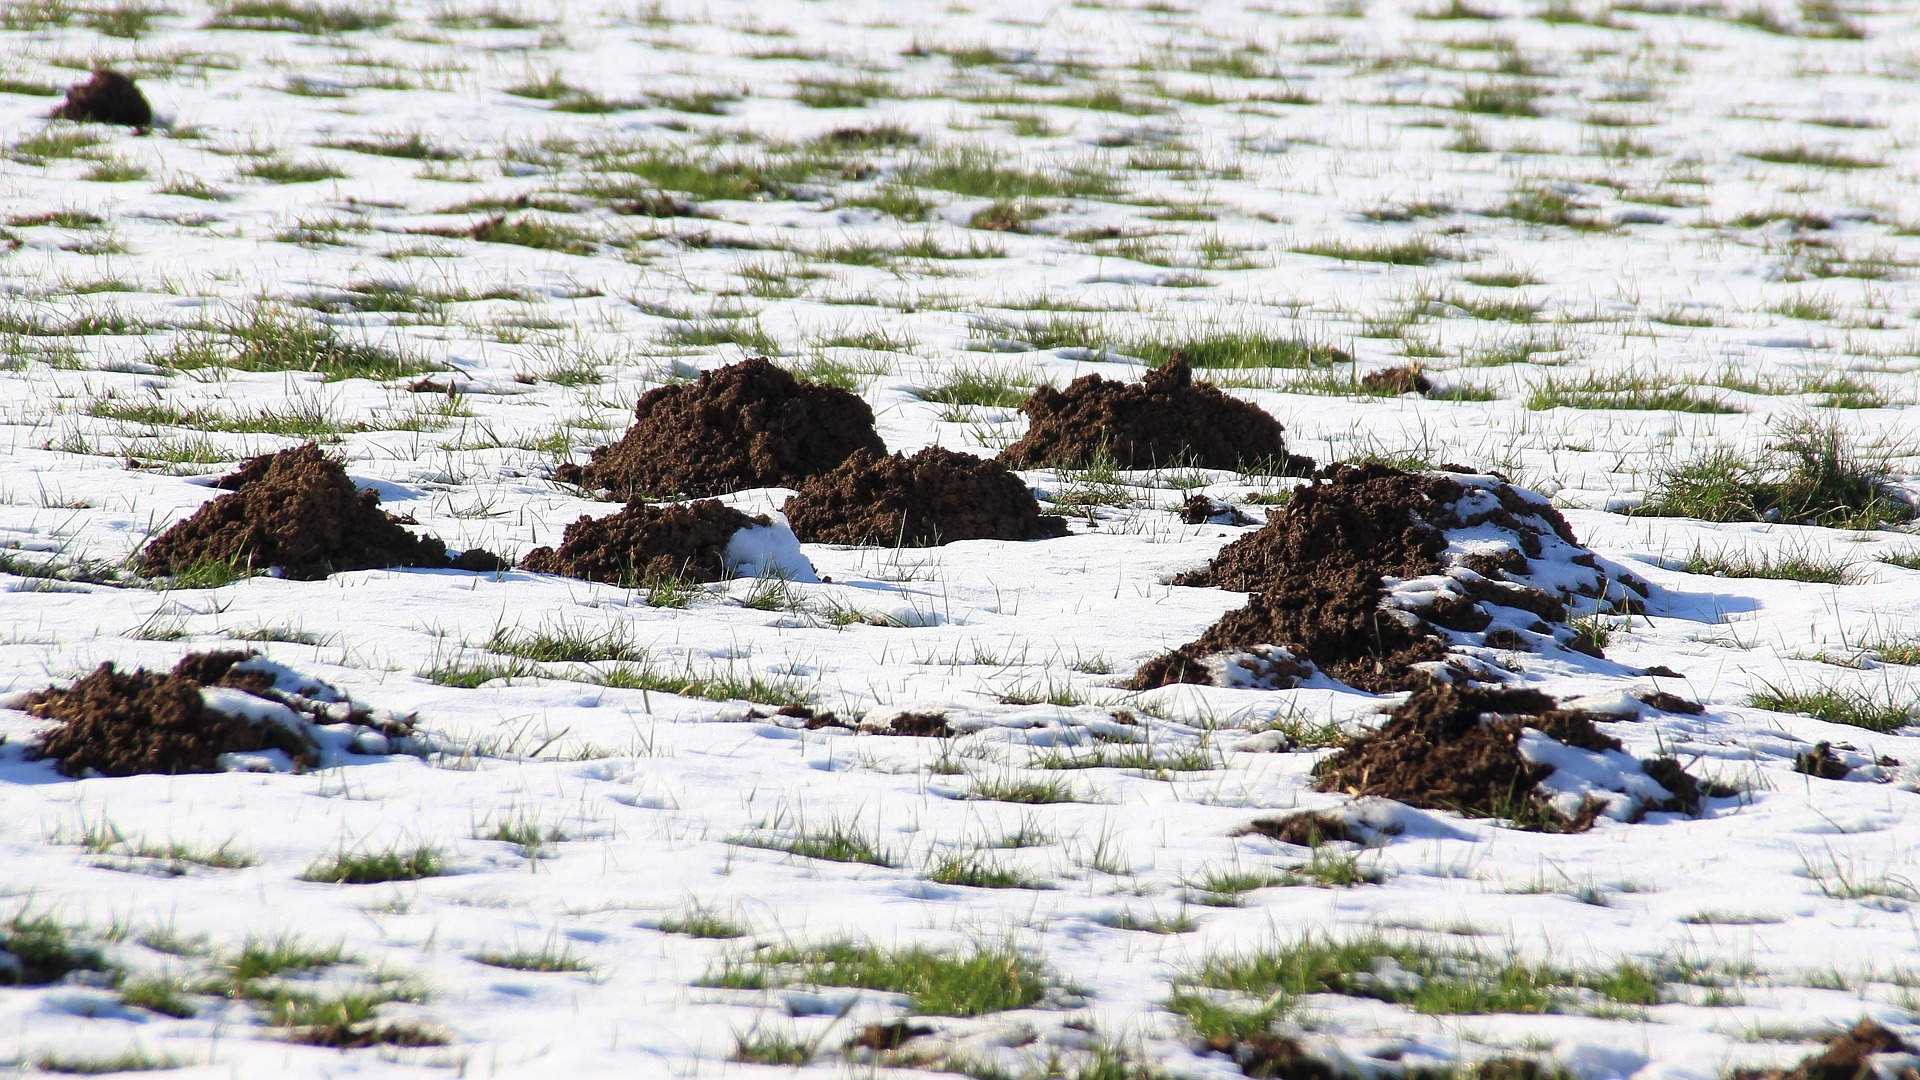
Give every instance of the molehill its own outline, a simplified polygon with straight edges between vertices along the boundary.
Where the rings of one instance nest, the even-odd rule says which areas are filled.
[[[1117,468],[1136,469],[1183,465],[1214,469],[1239,469],[1245,465],[1282,466],[1287,472],[1301,476],[1312,471],[1312,460],[1287,453],[1282,424],[1253,404],[1231,397],[1209,383],[1194,383],[1190,366],[1178,359],[1147,373],[1141,383],[1122,383],[1091,374],[1072,381],[1065,390],[1039,386],[1019,408],[1031,420],[1028,432],[998,456],[1008,466],[1021,469],[1051,466],[1084,467],[1104,453]]]
[[[1225,615],[1195,641],[1142,665],[1129,685],[1137,690],[1180,682],[1244,686],[1292,686],[1317,670],[1360,689],[1377,692],[1411,689],[1437,679],[1502,679],[1513,652],[1601,654],[1596,644],[1569,624],[1571,602],[1596,610],[1640,610],[1648,587],[1580,546],[1563,517],[1544,499],[1494,476],[1457,472],[1412,473],[1373,465],[1336,467],[1319,482],[1299,488],[1285,509],[1270,512],[1265,527],[1225,547],[1207,567],[1175,578],[1175,584],[1250,592],[1248,604]]]
[[[1068,531],[1062,518],[1042,515],[1032,491],[1003,464],[933,446],[909,457],[897,453],[886,456],[862,449],[831,471],[803,482],[783,509],[797,537],[805,542],[929,546],[974,539],[1028,540],[1060,536]]]
[[[1622,718],[1565,708],[1548,695],[1531,689],[1482,689],[1436,686],[1419,689],[1376,731],[1358,736],[1316,766],[1317,789],[1360,797],[1379,796],[1417,807],[1457,812],[1470,817],[1501,817],[1525,827],[1554,831],[1584,831],[1601,815],[1634,822],[1650,811],[1695,811],[1701,798],[1697,782],[1672,757],[1638,761],[1625,753],[1622,743],[1596,729],[1595,723]]]
[[[279,568],[286,578],[316,581],[336,572],[397,567],[421,567],[485,572],[504,569],[507,563],[488,552],[474,548],[452,558],[441,539],[415,535],[401,526],[412,523],[379,510],[377,492],[357,489],[342,467],[311,443],[278,453],[253,458],[214,485],[227,491],[151,541],[139,557],[143,570],[150,574],[173,574],[201,564],[222,563],[250,569]]]
[[[63,102],[50,114],[49,118],[123,125],[139,128],[150,127],[154,120],[150,104],[131,78],[119,72],[103,68],[95,70],[87,81],[74,84],[67,89]]]
[[[542,546],[524,556],[522,569],[631,587],[672,577],[701,582],[720,580],[728,575],[726,552],[733,535],[745,527],[772,525],[769,517],[747,515],[714,499],[682,504],[651,505],[635,500],[613,515],[597,518],[583,516],[565,529],[559,550]]]
[[[66,688],[52,687],[27,694],[23,708],[34,716],[59,721],[31,744],[31,757],[56,760],[58,769],[67,776],[200,773],[271,762],[222,760],[225,755],[280,751],[298,769],[333,763],[345,752],[387,753],[393,740],[411,735],[411,719],[380,719],[349,701],[334,688],[246,652],[228,650],[187,655],[170,672],[120,671],[109,661]]]
[[[833,387],[803,382],[763,357],[703,373],[694,384],[665,386],[646,392],[635,406],[635,422],[618,442],[596,449],[585,466],[562,465],[554,478],[586,488],[607,490],[613,498],[625,500],[672,496],[705,497],[747,488],[775,486],[796,487],[808,478],[830,471],[860,449],[885,455],[870,408],[858,396]]]

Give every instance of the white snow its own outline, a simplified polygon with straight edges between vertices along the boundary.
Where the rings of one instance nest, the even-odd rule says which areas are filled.
[[[1011,943],[1048,965],[1049,998],[990,1018],[928,1017],[927,1069],[973,1054],[1023,1077],[1079,1068],[1096,1042],[1186,1077],[1236,1076],[1165,1008],[1175,981],[1215,955],[1368,933],[1475,946],[1575,971],[1698,966],[1652,1004],[1445,1016],[1364,997],[1309,994],[1286,1016],[1312,1050],[1372,1072],[1522,1054],[1583,1077],[1702,1078],[1792,1062],[1867,1015],[1917,1042],[1920,738],[1755,707],[1753,694],[1827,687],[1894,709],[1917,697],[1896,645],[1920,637],[1920,573],[1879,560],[1920,550],[1911,532],[1636,517],[1665,468],[1718,445],[1754,454],[1808,411],[1885,453],[1897,487],[1914,493],[1920,113],[1911,107],[1920,29],[1903,6],[1844,5],[1861,38],[1807,19],[1821,4],[1628,9],[1473,1],[1501,18],[1426,18],[1441,2],[804,3],[394,2],[391,25],[310,33],[209,27],[222,5],[178,0],[137,37],[112,36],[112,5],[0,4],[0,903],[0,934],[17,912],[58,918],[130,975],[202,985],[249,940],[342,946],[351,962],[288,984],[332,991],[403,976],[420,992],[377,1013],[446,1031],[449,1046],[337,1050],[291,1043],[252,1002],[196,992],[187,1018],[129,1005],[107,977],[0,990],[0,1064],[162,1058],[178,1077],[866,1076],[838,1050],[859,1025],[902,1015],[900,995],[809,984],[760,989],[701,985],[731,957],[848,937],[889,947]],[[1233,658],[1241,685],[1123,689],[1137,664],[1192,639],[1245,597],[1163,584],[1245,531],[1170,513],[1196,492],[1249,511],[1298,481],[1170,468],[1104,477],[1025,473],[1049,497],[1080,496],[1064,539],[910,549],[798,546],[782,524],[734,537],[736,574],[675,609],[639,591],[536,575],[372,571],[174,591],[108,581],[147,538],[210,498],[204,479],[313,435],[420,531],[517,558],[600,505],[544,478],[625,429],[639,393],[759,351],[858,388],[890,449],[996,450],[1023,430],[1014,407],[927,400],[965,371],[1061,385],[1082,374],[1137,378],[1141,342],[1244,330],[1342,348],[1353,364],[1213,372],[1285,423],[1295,453],[1497,470],[1561,508],[1598,571],[1549,534],[1527,580],[1608,627],[1607,657],[1484,650],[1515,684],[1610,708],[1621,756],[1542,747],[1562,796],[1609,802],[1592,832],[1555,836],[1314,790],[1317,748],[1392,704],[1324,681],[1268,690],[1259,654]],[[260,648],[281,692],[418,719],[421,747],[323,724],[323,768],[251,754],[220,775],[69,779],[23,752],[39,728],[20,696],[111,662],[159,669],[207,648]],[[1210,872],[1281,875],[1303,852],[1238,830],[1300,808],[1342,814],[1373,841],[1351,853],[1381,885],[1251,888],[1234,907],[1194,903],[1188,883]],[[405,353],[433,369],[390,379],[194,364],[237,355],[220,326],[247,322],[264,299],[294,322]],[[149,133],[47,123],[50,95],[100,61],[131,70],[172,126]],[[1738,791],[1699,816],[1620,821],[1655,793],[1623,761],[1665,754]],[[301,879],[316,859],[426,845],[444,853],[448,874],[340,887]],[[1845,584],[1689,574],[1696,551],[1846,562]],[[958,740],[805,730],[776,706],[796,699],[870,727],[902,712],[946,712]],[[890,854],[891,866],[809,858],[734,841],[794,832],[844,823]],[[559,629],[600,644],[602,659],[515,662],[486,648],[498,633]],[[710,152],[729,163],[683,179],[703,218],[615,212]],[[465,234],[494,213],[569,229],[585,247],[478,242]],[[987,889],[929,879],[946,856],[977,856],[1048,887]],[[1412,361],[1454,399],[1358,394],[1357,377]],[[818,1042],[810,1065],[777,1069],[732,1060],[751,1034]],[[1528,221],[1503,208],[1532,188],[1569,196],[1597,229]],[[921,141],[803,157],[815,137],[892,125]],[[1466,92],[1533,86],[1535,116],[1461,110]],[[1044,212],[1024,233],[968,228],[1001,195]],[[1441,256],[1421,267],[1313,251],[1420,242]],[[1680,388],[1739,412],[1627,408],[1651,388]],[[553,949],[587,971],[516,971],[474,957]],[[1449,565],[1518,540],[1478,525],[1450,531]],[[1470,582],[1459,567],[1395,589],[1407,611]],[[870,75],[867,104],[811,108],[801,92]],[[736,941],[659,930],[696,909],[740,924]],[[173,865],[138,848],[243,852],[247,866]],[[1821,741],[1855,771],[1830,781],[1792,770]],[[966,795],[1048,783],[1077,801],[1006,802]],[[905,184],[950,154],[998,173]],[[1706,706],[1694,716],[1631,704],[1650,685]],[[1857,168],[1769,160],[1800,150],[1857,157]],[[1645,615],[1622,610],[1624,575],[1649,583]],[[1119,915],[1193,926],[1167,935],[1116,927]],[[779,492],[739,495],[748,513],[778,511]],[[341,175],[276,182],[289,163]],[[1105,753],[1108,767],[1041,767]],[[280,714],[211,690],[221,707]]]

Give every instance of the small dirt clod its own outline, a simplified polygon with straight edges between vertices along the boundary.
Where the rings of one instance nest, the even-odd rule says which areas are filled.
[[[1091,374],[1072,381],[1064,391],[1045,386],[1037,388],[1019,408],[1031,420],[1028,432],[998,456],[1012,468],[1083,467],[1105,454],[1120,469],[1167,467],[1182,464],[1211,469],[1236,469],[1249,464],[1279,464],[1298,476],[1312,471],[1311,459],[1288,454],[1280,422],[1253,404],[1229,396],[1212,384],[1194,382],[1190,366],[1179,360],[1149,372],[1141,383],[1120,383]]]
[[[103,68],[95,70],[87,81],[70,85],[62,103],[50,114],[53,119],[123,125],[138,128],[147,128],[153,124],[153,112],[150,104],[131,78],[117,71]]]
[[[660,387],[643,394],[635,408],[635,422],[618,442],[596,449],[585,466],[565,465],[555,471],[556,480],[609,492],[616,499],[713,496],[747,488],[798,485],[809,478],[828,472],[862,449],[884,456],[887,450],[875,430],[872,410],[856,395],[833,387],[801,382],[766,358],[756,358],[704,373],[693,384]]]
[[[1823,1050],[1807,1057],[1790,1069],[1743,1070],[1732,1073],[1732,1080],[1859,1080],[1877,1075],[1869,1059],[1872,1055],[1886,1053],[1913,1053],[1914,1048],[1887,1029],[1871,1019],[1863,1019],[1852,1029],[1830,1039]],[[1914,1070],[1908,1069],[1900,1075],[1909,1076]]]
[[[560,548],[540,547],[525,556],[520,566],[525,570],[633,587],[670,578],[702,582],[718,581],[729,575],[725,554],[730,539],[742,528],[772,524],[766,516],[750,516],[712,499],[685,504],[652,505],[634,501],[615,514],[599,518],[583,516],[566,528]]]
[[[798,539],[811,543],[931,546],[973,539],[1027,540],[1061,536],[1068,532],[1062,518],[1042,515],[1032,491],[1003,464],[932,446],[910,457],[899,454],[884,456],[862,449],[830,472],[803,482],[783,509]]]
[[[141,554],[142,568],[149,574],[174,574],[214,562],[257,571],[277,566],[288,579],[318,580],[340,571],[410,567],[491,571],[505,568],[507,564],[484,550],[470,550],[453,559],[440,539],[410,533],[400,520],[379,509],[377,492],[357,489],[340,464],[311,443],[288,450],[247,460],[238,471],[217,481],[215,486],[230,492],[214,499],[152,541]]]

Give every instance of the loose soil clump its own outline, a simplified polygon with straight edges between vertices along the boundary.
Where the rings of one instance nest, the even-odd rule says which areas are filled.
[[[326,764],[344,750],[387,753],[393,740],[411,735],[411,720],[377,720],[329,686],[262,659],[257,653],[228,650],[187,655],[169,672],[120,671],[109,661],[66,688],[51,687],[27,694],[23,708],[33,715],[60,723],[39,736],[28,752],[36,759],[53,759],[67,776],[205,773],[233,767],[226,755],[280,751],[300,770]]]
[[[875,430],[872,410],[858,396],[834,387],[801,382],[766,358],[755,358],[702,374],[694,384],[659,387],[644,394],[635,407],[635,422],[618,442],[596,449],[586,466],[564,465],[555,471],[556,480],[605,491],[622,500],[673,495],[700,498],[748,488],[778,486],[796,487],[809,478],[831,471],[861,449],[883,456],[887,450]]]
[[[832,471],[804,482],[782,508],[797,537],[804,542],[856,545],[865,544],[932,546],[973,539],[1027,540],[1063,536],[1067,531],[1063,518],[1042,515],[1032,491],[1004,464],[933,446],[909,457],[897,453],[886,456],[862,449]]]
[[[1147,374],[1141,383],[1121,383],[1090,374],[1075,380],[1063,391],[1047,386],[1038,387],[1019,408],[1031,420],[1028,432],[998,456],[1012,468],[1083,467],[1103,456],[1122,469],[1153,468],[1181,464],[1210,469],[1237,469],[1249,464],[1282,464],[1288,472],[1301,476],[1312,471],[1312,460],[1287,453],[1281,423],[1255,405],[1229,396],[1212,384],[1194,382],[1189,365],[1177,359]]]
[[[765,515],[750,516],[712,499],[685,504],[650,505],[635,501],[611,516],[596,518],[583,516],[565,529],[559,550],[542,546],[524,556],[521,569],[633,587],[670,578],[701,582],[718,581],[730,575],[726,554],[729,542],[741,528],[772,525]]]
[[[119,72],[104,68],[95,70],[87,81],[70,86],[61,105],[50,114],[51,118],[82,122],[94,122],[146,128],[153,124],[153,112],[150,104],[131,78]]]
[[[1372,392],[1389,395],[1401,395],[1409,393],[1428,394],[1433,390],[1433,385],[1418,366],[1409,365],[1387,368],[1361,377],[1361,385]]]
[[[1528,689],[1479,689],[1436,686],[1419,690],[1392,712],[1381,729],[1354,738],[1315,768],[1317,789],[1359,797],[1379,796],[1417,807],[1511,820],[1517,827],[1556,832],[1585,830],[1601,815],[1632,822],[1650,811],[1694,811],[1700,802],[1697,784],[1672,758],[1641,762],[1625,754],[1621,743],[1593,726],[1609,717],[1562,708],[1550,695]],[[1554,783],[1558,763],[1580,758],[1580,778]]]
[[[1733,1080],[1857,1080],[1878,1075],[1870,1060],[1872,1055],[1886,1053],[1914,1053],[1914,1048],[1896,1035],[1871,1019],[1863,1019],[1852,1029],[1829,1040],[1823,1050],[1804,1059],[1791,1069],[1743,1070],[1733,1073]],[[1909,1076],[1914,1070],[1908,1069],[1900,1075]]]
[[[1250,592],[1248,604],[1222,617],[1197,640],[1142,666],[1129,685],[1138,690],[1182,681],[1239,686],[1294,686],[1314,669],[1371,693],[1410,689],[1443,677],[1500,681],[1511,652],[1599,652],[1568,623],[1570,602],[1594,610],[1640,610],[1647,586],[1581,548],[1563,517],[1540,496],[1514,488],[1499,477],[1449,472],[1410,473],[1380,465],[1336,467],[1314,484],[1298,488],[1285,509],[1269,512],[1265,527],[1225,547],[1207,567],[1174,578],[1174,584]]]
[[[377,492],[357,489],[341,465],[311,443],[278,453],[253,458],[214,485],[230,493],[217,497],[152,541],[139,556],[148,574],[174,574],[215,563],[251,570],[278,568],[287,579],[320,580],[335,572],[396,567],[419,567],[483,572],[505,569],[508,563],[483,550],[471,549],[453,558],[439,538],[415,535],[401,526],[411,520],[397,518],[379,509]]]

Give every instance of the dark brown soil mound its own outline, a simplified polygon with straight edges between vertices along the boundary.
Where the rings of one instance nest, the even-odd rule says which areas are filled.
[[[684,504],[651,505],[633,501],[617,513],[599,519],[583,516],[566,528],[559,550],[541,546],[522,559],[522,569],[632,587],[672,577],[701,582],[720,580],[729,574],[724,555],[730,538],[743,527],[771,525],[768,517],[747,515],[714,499]]]
[[[910,457],[898,453],[886,456],[862,449],[830,472],[803,482],[783,509],[797,537],[804,542],[928,546],[973,539],[1027,540],[1061,536],[1068,532],[1063,518],[1042,515],[1032,491],[1004,464],[932,446]]]
[[[1229,396],[1210,384],[1195,384],[1188,364],[1177,360],[1147,374],[1142,383],[1121,383],[1090,374],[1075,380],[1063,391],[1042,385],[1019,408],[1031,420],[1028,432],[998,456],[1013,469],[1052,466],[1083,467],[1103,453],[1123,470],[1178,465],[1234,470],[1248,464],[1284,464],[1290,473],[1302,475],[1312,471],[1312,460],[1288,454],[1279,422],[1258,407]]]
[[[1733,1074],[1733,1080],[1860,1080],[1877,1075],[1869,1059],[1871,1055],[1885,1053],[1913,1053],[1914,1048],[1872,1019],[1863,1019],[1852,1029],[1829,1040],[1821,1052],[1809,1056],[1790,1069],[1758,1070],[1741,1070]],[[1902,1073],[1903,1078],[1914,1071],[1909,1069]]]
[[[1620,742],[1597,731],[1593,722],[1610,718],[1560,707],[1552,697],[1534,690],[1433,687],[1417,690],[1377,731],[1356,737],[1316,767],[1318,789],[1358,796],[1380,796],[1422,808],[1454,811],[1470,817],[1506,817],[1522,827],[1561,831],[1584,830],[1613,803],[1610,792],[1628,799],[1631,805],[1613,806],[1614,816],[1633,820],[1651,810],[1694,810],[1698,804],[1698,788],[1672,759],[1633,764],[1628,782],[1617,788],[1594,788],[1588,795],[1554,799],[1538,785],[1554,773],[1556,767],[1522,754],[1522,733],[1531,728],[1561,746],[1600,753],[1622,751]],[[1650,788],[1644,780],[1653,779],[1661,788]]]
[[[187,655],[171,672],[122,672],[107,662],[67,688],[50,688],[29,694],[24,708],[33,715],[61,722],[40,736],[32,756],[55,759],[60,771],[69,776],[197,773],[220,771],[222,754],[279,750],[302,769],[322,763],[323,749],[310,724],[351,724],[393,739],[409,733],[405,722],[377,723],[322,684],[288,678],[292,673],[258,661],[255,652],[222,651]],[[292,709],[298,724],[250,718],[251,708],[229,713],[209,705],[201,691],[206,687],[223,688]]]
[[[1227,614],[1197,640],[1143,666],[1130,684],[1139,689],[1179,682],[1218,682],[1230,685],[1289,685],[1309,663],[1338,680],[1377,693],[1425,684],[1446,667],[1463,676],[1497,676],[1506,652],[1597,649],[1568,625],[1568,603],[1578,597],[1596,605],[1636,606],[1646,587],[1622,572],[1606,570],[1577,542],[1562,516],[1538,496],[1515,489],[1497,477],[1460,473],[1413,473],[1372,465],[1336,468],[1318,483],[1298,488],[1284,510],[1269,512],[1266,526],[1224,548],[1206,568],[1175,578],[1176,584],[1252,592],[1248,604]]]
[[[152,126],[153,114],[149,103],[130,77],[109,69],[96,69],[88,81],[70,86],[61,105],[53,111],[50,118],[76,121],[115,124],[144,128]]]
[[[1371,373],[1360,378],[1362,386],[1377,393],[1398,395],[1408,393],[1429,394],[1433,388],[1431,381],[1426,377],[1418,366],[1409,365],[1389,368]]]
[[[753,487],[798,486],[802,481],[835,468],[860,449],[886,454],[870,409],[859,397],[837,388],[801,382],[766,358],[755,358],[702,374],[694,384],[659,387],[644,394],[635,407],[636,421],[619,442],[596,449],[586,466],[566,465],[555,471],[556,480],[602,490],[622,500],[675,495],[699,498]]]
[[[334,572],[395,567],[420,567],[486,571],[505,569],[505,562],[482,550],[470,550],[453,560],[440,539],[409,533],[400,520],[379,509],[377,492],[357,490],[342,466],[311,443],[279,453],[253,458],[215,484],[231,493],[214,499],[152,541],[141,554],[142,569],[151,574],[171,574],[216,562],[252,569],[277,568],[294,580],[319,580]]]

